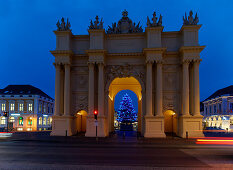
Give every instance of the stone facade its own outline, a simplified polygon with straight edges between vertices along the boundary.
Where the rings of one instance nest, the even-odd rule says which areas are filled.
[[[200,113],[199,76],[200,53],[204,48],[204,46],[200,46],[198,40],[198,32],[201,26],[197,24],[198,20],[197,15],[194,19],[191,12],[189,17],[184,17],[184,24],[179,31],[167,32],[163,32],[162,19],[161,14],[158,21],[155,12],[151,22],[149,18],[144,33],[140,23],[136,24],[128,17],[128,12],[123,10],[122,17],[117,24],[113,23],[107,30],[103,29],[103,21],[96,17],[95,21],[90,23],[88,35],[73,35],[70,29],[60,30],[60,24],[58,30],[54,32],[56,36],[56,49],[50,52],[55,56],[56,79],[55,96],[55,114],[53,118],[53,128],[52,135],[72,135],[77,133],[77,113],[82,110],[87,111],[86,124],[86,136],[90,137],[95,136],[95,127],[93,113],[94,109],[98,109],[98,136],[103,137],[107,136],[113,130],[109,127],[113,120],[110,118],[113,111],[109,109],[112,105],[115,96],[110,96],[111,92],[110,87],[115,78],[135,78],[139,83],[141,89],[140,94],[141,98],[139,102],[140,110],[140,133],[146,137],[165,137],[164,124],[164,113],[168,110],[172,110],[175,114],[175,133],[182,137],[186,137],[186,131],[191,137],[202,136],[202,117]],[[62,23],[66,29],[66,23]]]

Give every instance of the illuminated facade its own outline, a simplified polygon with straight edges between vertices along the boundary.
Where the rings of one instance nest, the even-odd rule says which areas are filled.
[[[7,118],[3,116],[3,113],[6,112],[9,114],[8,121],[8,129],[11,131],[30,131],[47,130],[51,130],[53,110],[54,110],[54,99],[53,99],[39,89],[30,85],[10,85],[5,88],[0,90],[0,114],[1,112],[0,121],[0,130],[2,131],[6,130],[7,124]]]
[[[204,115],[203,122],[204,122],[206,127],[214,127],[224,129],[233,129],[233,86],[229,86],[229,87],[224,88],[217,91],[209,97],[203,102],[204,106],[203,117]]]
[[[114,23],[105,30],[103,27],[103,21],[96,17],[94,22],[91,21],[87,35],[73,35],[70,29],[70,22],[63,19],[57,22],[57,30],[54,32],[56,36],[56,49],[51,52],[55,58],[56,77],[55,88],[55,113],[53,117],[53,129],[51,135],[56,135],[60,136],[69,135],[73,135],[80,131],[80,123],[85,123],[86,136],[91,137],[95,136],[95,120],[93,114],[94,110],[98,110],[98,136],[103,137],[108,136],[110,132],[114,131],[114,104],[115,96],[119,91],[127,89],[132,91],[138,96],[138,131],[145,137],[165,137],[166,132],[175,133],[180,136],[185,138],[187,131],[190,137],[203,136],[202,129],[202,117],[200,113],[199,78],[200,53],[205,47],[199,45],[198,36],[198,32],[201,26],[197,24],[198,20],[197,14],[194,19],[192,11],[187,19],[185,14],[183,25],[179,31],[167,32],[163,32],[162,17],[157,18],[155,12],[151,20],[147,17],[147,26],[144,32],[140,25],[133,22],[128,16],[128,12],[123,10],[121,19],[116,23]],[[79,112],[85,112],[85,122],[79,120]]]

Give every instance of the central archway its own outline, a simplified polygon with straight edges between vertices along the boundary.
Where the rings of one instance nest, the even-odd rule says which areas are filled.
[[[115,111],[114,106],[115,98],[118,93],[123,90],[129,90],[133,91],[136,95],[138,100],[138,129],[137,127],[138,132],[142,132],[142,89],[141,85],[137,79],[133,77],[127,77],[121,78],[117,77],[119,78],[115,78],[111,83],[109,87],[109,91],[108,98],[109,96],[108,105],[108,120],[109,132],[113,132],[114,130],[114,115]]]

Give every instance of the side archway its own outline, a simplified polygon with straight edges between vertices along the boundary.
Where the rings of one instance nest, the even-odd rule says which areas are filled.
[[[164,132],[168,134],[177,134],[177,114],[172,110],[166,110],[164,113]]]
[[[87,112],[84,110],[80,110],[82,111],[78,111],[76,114],[76,124],[77,132],[79,133],[86,132],[86,122]]]

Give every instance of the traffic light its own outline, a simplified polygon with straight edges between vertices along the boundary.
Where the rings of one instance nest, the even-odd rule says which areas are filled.
[[[94,110],[94,118],[97,120],[98,111],[96,110]]]
[[[8,112],[3,112],[3,115],[4,117],[8,117]]]

